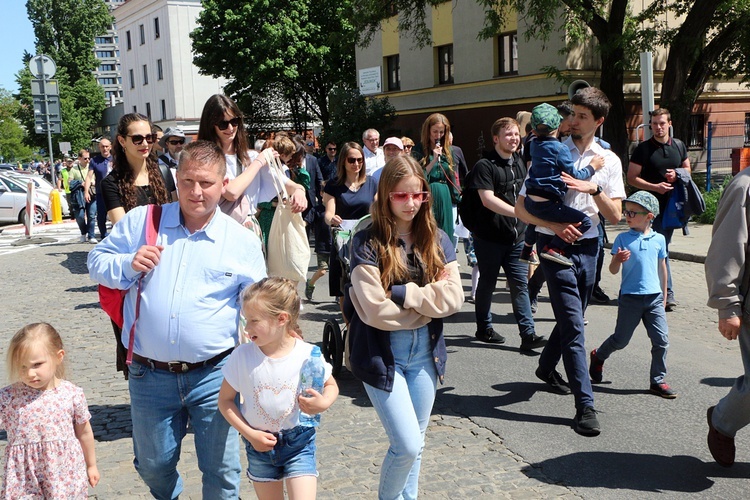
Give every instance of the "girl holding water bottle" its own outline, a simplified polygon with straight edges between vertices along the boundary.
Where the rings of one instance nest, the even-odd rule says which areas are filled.
[[[331,373],[331,365],[323,361],[318,347],[304,342],[297,334],[300,301],[295,284],[286,278],[266,278],[246,289],[241,296],[243,315],[246,321],[245,333],[250,342],[237,347],[222,370],[225,378],[220,391],[218,405],[226,420],[239,431],[245,441],[248,464],[247,474],[259,499],[283,499],[285,481],[288,497],[296,499],[311,499],[316,497],[317,479],[315,434],[319,419],[317,415],[330,407],[338,395],[338,387]],[[242,401],[239,408],[236,403],[236,394],[241,393]],[[313,378],[312,388],[307,382]]]

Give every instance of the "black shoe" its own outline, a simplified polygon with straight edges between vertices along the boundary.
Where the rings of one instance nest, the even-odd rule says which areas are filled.
[[[601,383],[603,379],[603,369],[604,361],[601,361],[596,355],[597,350],[595,349],[590,352],[590,363],[589,372],[592,383]]]
[[[538,378],[546,383],[552,392],[562,395],[567,395],[572,393],[569,385],[562,377],[560,373],[555,370],[545,375],[540,367],[538,367],[535,374]]]
[[[544,336],[540,336],[535,334],[524,336],[521,342],[520,349],[522,351],[531,351],[534,349],[546,346],[547,344],[547,340]]]
[[[610,301],[610,297],[598,286],[596,286],[593,291],[591,297],[591,302],[599,304],[608,304]]]
[[[484,330],[480,330],[475,333],[475,337],[480,341],[488,343],[501,344],[505,343],[506,339],[502,335],[495,331],[492,327],[489,327]]]
[[[586,436],[596,436],[600,434],[600,426],[596,415],[597,413],[595,409],[591,406],[587,406],[582,409],[577,411],[574,421],[574,430],[579,434]]]
[[[666,383],[663,382],[658,384],[650,384],[649,392],[656,395],[666,399],[674,399],[677,397],[677,393]]]

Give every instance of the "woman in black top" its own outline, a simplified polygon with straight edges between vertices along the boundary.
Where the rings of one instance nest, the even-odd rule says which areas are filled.
[[[153,131],[151,122],[146,116],[135,113],[123,115],[118,124],[117,135],[113,150],[113,170],[103,179],[101,187],[108,216],[113,224],[117,223],[126,213],[137,206],[152,204],[164,204],[177,199],[174,181],[170,173],[163,174],[158,164],[157,158],[151,151],[151,145],[156,141],[156,135]]]

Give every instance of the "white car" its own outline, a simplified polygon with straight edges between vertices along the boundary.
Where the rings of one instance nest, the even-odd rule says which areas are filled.
[[[20,223],[24,223],[26,219],[26,206],[27,190],[25,186],[17,180],[5,175],[0,175],[0,222]],[[35,194],[33,221],[35,225],[43,223],[46,219],[46,209],[47,201],[44,196],[40,194]]]
[[[30,180],[34,183],[36,192],[38,192],[43,198],[47,200],[46,211],[51,216],[51,208],[49,200],[50,194],[55,188],[51,183],[39,175],[33,174],[15,172],[7,174],[9,177],[19,180],[25,187]],[[63,218],[69,216],[70,211],[68,202],[64,192],[60,192],[60,199],[62,214]]]

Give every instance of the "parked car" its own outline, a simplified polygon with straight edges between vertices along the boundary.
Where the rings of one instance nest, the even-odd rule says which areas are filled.
[[[46,212],[51,215],[51,207],[49,201],[50,194],[55,189],[51,183],[39,175],[20,172],[15,172],[7,175],[14,179],[18,179],[25,187],[30,180],[35,184],[35,190],[47,200],[47,205]],[[60,192],[60,199],[62,214],[63,218],[69,216],[70,211],[68,202],[64,192]]]
[[[17,171],[17,166],[13,164],[1,163],[0,164],[0,171]]]
[[[0,175],[0,222],[20,223],[24,223],[26,219],[26,206],[27,190],[23,183],[6,175]],[[34,209],[33,220],[34,224],[41,224],[46,220],[47,216],[46,208],[47,204],[44,195],[36,194],[34,202]]]

